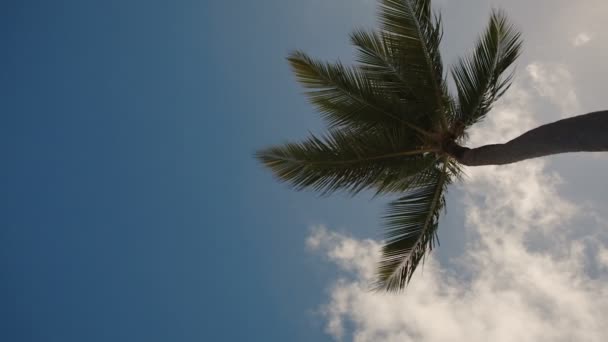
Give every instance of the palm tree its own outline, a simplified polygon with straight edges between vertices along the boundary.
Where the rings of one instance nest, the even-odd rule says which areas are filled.
[[[430,0],[380,0],[380,30],[371,32],[359,30],[349,36],[357,51],[358,66],[349,67],[339,63],[322,63],[299,51],[291,53],[288,59],[298,80],[307,89],[307,95],[328,123],[329,132],[322,136],[311,136],[302,142],[261,149],[256,155],[261,162],[272,170],[279,180],[287,182],[298,190],[309,188],[327,194],[340,190],[355,194],[363,190],[372,190],[379,194],[397,193],[402,196],[390,203],[385,218],[386,234],[375,287],[380,290],[397,291],[405,287],[419,264],[436,243],[438,220],[445,203],[444,194],[448,185],[462,176],[462,166],[504,164],[557,153],[580,151],[608,151],[608,112],[596,112],[563,120],[536,128],[505,144],[488,145],[472,149],[463,147],[469,127],[482,120],[490,111],[494,102],[509,88],[513,73],[507,71],[519,55],[522,43],[520,34],[501,11],[493,11],[486,29],[480,37],[471,55],[458,61],[451,69],[456,92],[455,97],[449,91],[439,48],[442,36],[441,15],[432,13]]]

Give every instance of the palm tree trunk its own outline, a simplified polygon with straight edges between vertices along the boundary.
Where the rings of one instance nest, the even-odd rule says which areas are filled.
[[[573,152],[591,152],[608,151],[608,111],[600,111],[561,120],[535,128],[504,144],[492,144],[470,149],[453,143],[446,148],[446,152],[463,164],[468,166],[497,165],[507,164],[529,159],[555,154]]]

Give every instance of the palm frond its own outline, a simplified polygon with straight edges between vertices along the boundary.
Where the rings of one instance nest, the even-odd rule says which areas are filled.
[[[432,118],[427,112],[434,110],[426,102],[418,99],[430,97],[432,94],[419,95],[425,89],[420,87],[418,78],[405,78],[407,74],[406,70],[410,65],[402,65],[399,59],[399,53],[396,47],[397,38],[386,32],[369,32],[361,30],[355,30],[351,35],[351,41],[358,51],[356,59],[359,63],[362,76],[372,81],[375,86],[382,91],[385,96],[396,97],[401,104],[400,113],[409,123],[416,122],[420,127],[433,127]]]
[[[297,79],[306,89],[306,94],[328,123],[330,132],[322,136],[313,135],[301,142],[285,144],[264,149],[256,153],[256,157],[281,181],[288,183],[297,190],[310,189],[326,194],[341,190],[353,194],[370,189],[378,194],[398,192],[401,197],[391,202],[385,217],[386,234],[375,289],[389,291],[400,291],[407,285],[416,269],[438,242],[437,235],[439,216],[445,205],[445,191],[452,181],[463,177],[462,165],[446,154],[450,143],[466,139],[465,128],[484,118],[493,104],[510,86],[512,75],[503,75],[518,57],[521,49],[521,34],[508,22],[503,12],[493,11],[487,30],[481,36],[471,56],[459,60],[451,71],[458,93],[456,99],[449,93],[439,47],[443,35],[441,15],[432,13],[430,0],[379,0],[381,28],[377,31],[356,31],[351,34],[351,41],[357,49],[357,67],[347,67],[339,62],[327,63],[316,60],[300,51],[292,52],[288,58]]]
[[[350,36],[352,44],[358,49],[357,60],[360,64],[365,76],[377,82],[383,89],[397,93],[403,99],[409,101],[415,100],[414,93],[415,84],[410,80],[404,78],[405,71],[402,69],[408,67],[400,64],[398,51],[395,47],[396,38],[387,32],[370,32],[362,30],[355,30]]]
[[[298,190],[308,188],[328,194],[338,190],[343,190],[355,194],[362,190],[375,188],[380,193],[407,189],[407,182],[414,186],[427,175],[425,171],[435,163],[436,159],[434,153],[427,153],[433,150],[420,145],[415,137],[408,136],[404,130],[395,130],[371,131],[364,133],[359,133],[337,130],[331,132],[321,139],[313,135],[302,143],[291,143],[265,149],[257,153],[256,157],[274,172],[275,176],[280,180],[288,183]]]
[[[404,67],[400,69],[401,77],[410,81],[416,88],[415,96],[417,100],[427,105],[428,115],[432,116],[445,126],[447,121],[446,117],[450,114],[446,105],[447,88],[443,71],[443,65],[439,48],[443,33],[440,16],[431,14],[431,0],[382,0],[380,4],[380,18],[383,30],[391,36],[391,46],[395,60]]]
[[[460,59],[452,71],[458,92],[459,107],[458,111],[459,133],[465,128],[481,120],[490,110],[493,103],[509,88],[513,73],[503,76],[504,72],[512,65],[519,55],[522,44],[521,35],[507,19],[503,11],[493,11],[487,29],[480,38],[472,55],[466,58]]]
[[[390,127],[403,126],[406,121],[401,101],[395,96],[386,92],[371,80],[363,75],[360,70],[337,63],[324,63],[317,61],[300,51],[291,53],[288,59],[299,82],[308,89],[307,94],[312,103],[316,106],[332,128],[346,127],[352,129],[363,131],[376,126]]]
[[[437,241],[437,229],[440,211],[444,206],[444,198],[443,194],[450,180],[447,163],[444,159],[442,168],[435,168],[432,177],[428,177],[423,185],[408,191],[406,195],[390,203],[386,219],[386,239],[382,251],[382,257],[379,267],[379,274],[375,289],[389,291],[398,291],[403,289],[410,280],[414,272],[427,253],[431,251]]]

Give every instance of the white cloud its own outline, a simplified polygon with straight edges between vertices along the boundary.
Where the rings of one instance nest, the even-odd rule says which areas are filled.
[[[573,86],[573,78],[570,72],[565,65],[559,64],[553,64],[531,63],[526,69],[531,80],[534,88],[540,95],[555,103],[561,111],[560,115],[563,117],[571,116],[577,114],[580,109],[580,105]]]
[[[602,341],[608,339],[608,332],[604,328],[604,318],[608,313],[608,289],[604,284],[608,277],[604,272],[594,279],[587,274],[584,266],[587,262],[585,239],[592,237],[592,233],[575,241],[563,238],[578,210],[575,205],[560,197],[555,188],[560,179],[554,174],[547,174],[542,161],[533,161],[522,167],[490,168],[472,174],[467,185],[465,204],[468,228],[478,236],[460,260],[460,269],[454,270],[472,276],[469,281],[449,274],[432,256],[418,273],[405,294],[395,295],[369,292],[368,286],[373,279],[373,271],[378,259],[379,243],[369,240],[360,241],[319,227],[311,236],[320,243],[314,246],[347,273],[334,284],[329,300],[323,311],[327,320],[327,331],[338,340],[344,338],[360,341],[540,341]],[[596,263],[606,271],[608,249],[602,244],[595,255]],[[535,238],[546,239],[546,244],[538,246],[531,245]],[[347,323],[355,328],[346,333]]]
[[[578,47],[584,45],[588,43],[592,40],[592,37],[587,33],[583,32],[581,33],[580,33],[573,39],[572,44],[576,47]]]
[[[379,254],[379,241],[360,240],[319,227],[314,228],[307,245],[336,264],[343,272],[332,286],[329,298],[323,309],[327,332],[337,340],[370,341],[561,341],[606,341],[608,333],[604,323],[608,310],[608,248],[599,237],[608,227],[599,212],[589,215],[588,208],[572,202],[559,193],[560,176],[548,168],[546,160],[536,159],[508,166],[469,168],[467,181],[458,188],[463,194],[461,203],[448,203],[449,210],[465,210],[466,228],[473,238],[460,258],[447,269],[431,255],[423,269],[418,271],[406,292],[399,295],[369,292]],[[530,109],[536,96],[520,85],[516,85],[511,94],[471,136],[471,143],[486,143],[490,140],[510,138],[536,125]],[[537,91],[559,105],[559,96],[564,90],[552,82],[548,66],[536,63],[528,69]],[[596,217],[585,229],[573,234],[575,222],[582,217]],[[448,248],[449,242],[443,241],[441,248]]]

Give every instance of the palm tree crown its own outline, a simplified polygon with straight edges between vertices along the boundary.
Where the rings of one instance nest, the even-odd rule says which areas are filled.
[[[504,73],[519,55],[521,44],[520,35],[507,20],[503,12],[495,11],[491,14],[488,26],[479,39],[471,55],[458,61],[451,71],[457,95],[450,94],[439,47],[442,36],[441,15],[431,12],[431,0],[380,0],[380,29],[372,32],[357,30],[349,36],[357,51],[357,65],[352,67],[337,63],[320,62],[299,51],[291,53],[288,59],[298,80],[307,90],[308,97],[327,122],[330,131],[323,136],[310,136],[307,140],[264,149],[256,154],[257,158],[273,171],[276,176],[299,190],[309,188],[328,194],[341,189],[353,194],[370,189],[378,194],[398,193],[402,196],[390,203],[385,218],[386,234],[375,288],[394,292],[404,288],[419,264],[436,243],[438,220],[443,207],[446,187],[461,175],[460,162],[454,155],[454,147],[465,139],[467,128],[483,119],[497,99],[508,89],[512,76]]]

